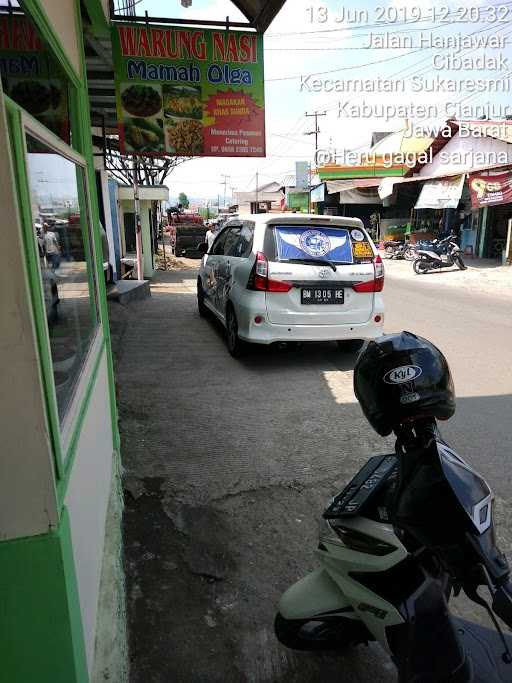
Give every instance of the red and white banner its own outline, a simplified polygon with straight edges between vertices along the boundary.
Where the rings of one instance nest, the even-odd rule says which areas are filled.
[[[471,195],[471,201],[473,208],[476,208],[507,203],[512,203],[512,171],[507,171],[491,175],[473,174],[469,175],[469,187]]]

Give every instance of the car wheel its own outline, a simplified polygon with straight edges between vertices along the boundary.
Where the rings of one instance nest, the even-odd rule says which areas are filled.
[[[355,353],[359,351],[362,347],[364,343],[364,339],[351,339],[349,340],[338,340],[337,343],[338,347],[344,352],[351,353]]]
[[[235,358],[240,358],[245,350],[245,345],[238,335],[238,324],[235,313],[231,305],[226,309],[226,337],[228,350],[231,356]]]
[[[199,315],[202,317],[207,317],[209,314],[209,310],[204,302],[205,297],[203,287],[200,279],[198,279],[197,284],[197,302]]]

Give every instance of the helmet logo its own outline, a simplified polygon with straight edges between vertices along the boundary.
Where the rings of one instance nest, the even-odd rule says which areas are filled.
[[[407,382],[411,382],[422,374],[422,370],[419,366],[411,365],[405,365],[393,369],[387,372],[384,376],[384,382],[391,384],[402,384]]]

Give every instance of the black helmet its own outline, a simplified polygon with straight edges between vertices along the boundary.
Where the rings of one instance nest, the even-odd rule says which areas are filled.
[[[367,342],[360,354],[354,369],[354,391],[366,417],[374,429],[382,436],[390,434],[394,427],[406,420],[423,417],[434,417],[440,419],[449,419],[455,413],[455,396],[453,383],[447,361],[439,349],[426,339],[405,331],[400,333],[384,336]]]

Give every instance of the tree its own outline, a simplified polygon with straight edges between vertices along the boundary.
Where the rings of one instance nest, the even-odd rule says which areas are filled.
[[[132,185],[134,172],[139,185],[150,186],[163,185],[165,180],[176,167],[189,160],[191,157],[173,157],[169,156],[159,157],[151,157],[140,155],[121,155],[119,151],[119,141],[117,136],[106,136],[104,140],[100,137],[93,135],[93,142],[97,148],[103,149],[105,167],[115,179],[124,184]]]
[[[178,198],[178,202],[184,209],[188,209],[189,207],[189,201],[187,196],[184,192],[180,192]]]

